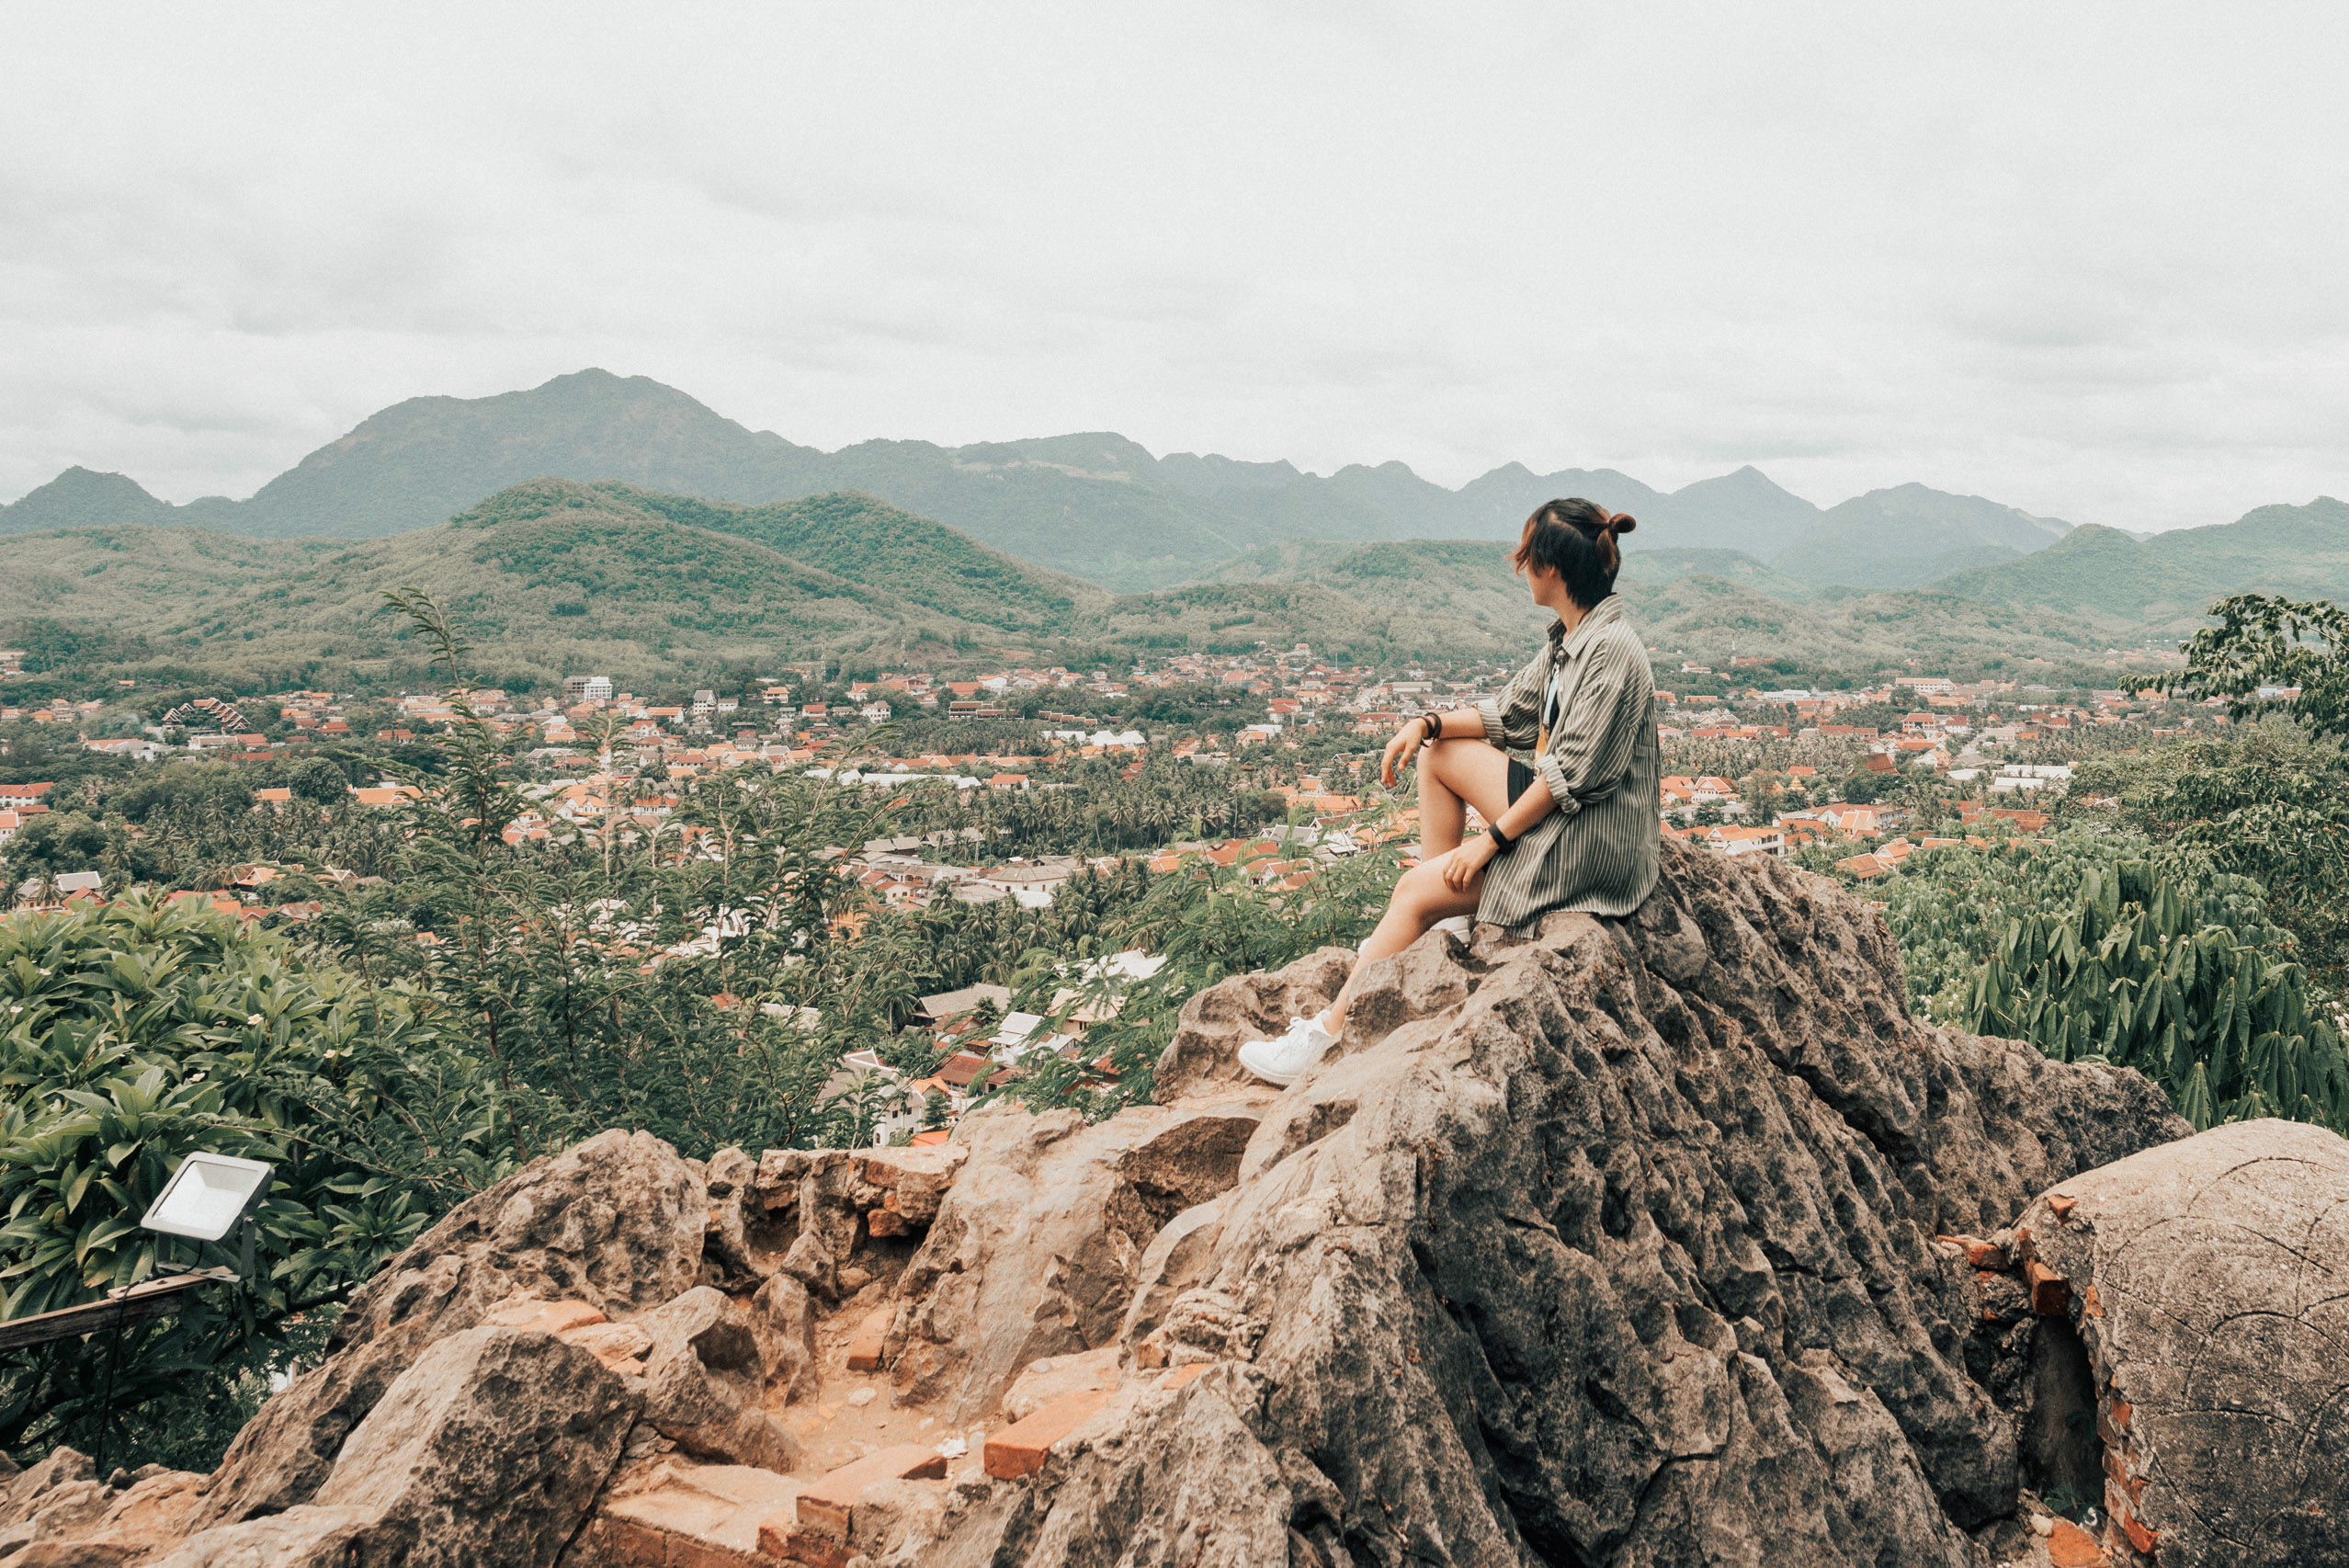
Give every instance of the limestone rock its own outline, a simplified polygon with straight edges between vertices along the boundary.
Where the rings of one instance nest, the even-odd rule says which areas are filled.
[[[699,1269],[708,1204],[701,1180],[669,1145],[647,1134],[613,1131],[529,1165],[448,1213],[358,1292],[329,1337],[327,1358],[271,1399],[232,1445],[206,1498],[200,1522],[213,1526],[289,1507],[310,1499],[333,1467],[346,1439],[395,1380],[437,1339],[473,1326],[501,1302],[520,1292],[577,1299],[617,1319],[641,1312],[692,1287]]]
[[[1038,1358],[1086,1350],[1111,1342],[1126,1315],[1145,1249],[1168,1219],[1230,1188],[1254,1119],[1243,1113],[1139,1108],[1091,1127],[1073,1110],[1034,1115],[1005,1106],[966,1116],[955,1137],[970,1153],[898,1285],[897,1297],[913,1304],[891,1335],[887,1358],[919,1402],[934,1402],[949,1423],[962,1423],[988,1409],[1022,1367]]]
[[[1657,892],[1627,920],[1556,914],[1525,929],[1433,936],[1367,970],[1345,1040],[1285,1093],[1245,1083],[1231,1050],[1333,995],[1353,959],[1336,949],[1194,997],[1158,1070],[1159,1101],[1098,1122],[1001,1106],[966,1117],[941,1150],[722,1152],[700,1170],[649,1139],[607,1133],[460,1208],[359,1295],[326,1363],[276,1398],[239,1438],[170,1568],[436,1562],[752,1562],[746,1531],[789,1544],[810,1521],[766,1504],[838,1494],[823,1551],[882,1568],[1033,1562],[1073,1568],[1512,1566],[1976,1568],[2019,1540],[2018,1486],[2064,1410],[2060,1334],[2075,1322],[2094,1349],[2122,1517],[2106,1546],[2196,1546],[2183,1516],[2218,1519],[2276,1562],[2334,1558],[2343,1436],[2321,1388],[2334,1297],[2320,1281],[2349,1267],[2349,1164],[2329,1134],[2254,1127],[2173,1145],[2187,1130],[2143,1077],[1923,1025],[1907,1015],[1897,955],[1879,918],[1838,888],[1780,865],[1666,846]],[[819,1389],[823,1352],[891,1386],[792,1414],[834,1443],[902,1442],[913,1416],[922,1469],[782,1478],[792,1447],[767,1409]],[[67,1456],[0,1483],[0,1530],[54,1507],[93,1539],[87,1465]],[[2214,1503],[2242,1471],[2206,1459],[2266,1441],[2270,1474]],[[735,1461],[727,1484],[692,1483],[687,1453]],[[2192,1360],[2184,1323],[2217,1350]],[[2294,1420],[2307,1451],[2275,1444]]]
[[[1066,1469],[1051,1464],[1024,1483],[998,1484],[989,1503],[947,1527],[956,1544],[982,1541],[995,1550],[994,1562],[1066,1564],[1146,1564],[1163,1568],[1260,1568],[1264,1564],[1446,1562],[1441,1535],[1393,1533],[1375,1550],[1337,1557],[1322,1554],[1292,1522],[1326,1523],[1325,1496],[1293,1486],[1277,1458],[1239,1415],[1231,1395],[1243,1386],[1227,1374],[1201,1380],[1178,1392],[1154,1394],[1149,1414],[1135,1421],[1125,1440],[1095,1447]],[[947,1560],[934,1550],[926,1558],[902,1550],[892,1564]]]
[[[792,1469],[798,1448],[791,1435],[763,1407],[767,1371],[750,1311],[713,1288],[698,1287],[638,1320],[651,1340],[644,1380],[644,1420],[690,1453],[727,1462],[784,1471]]]
[[[2022,1216],[2034,1265],[2066,1284],[2061,1322],[2074,1326],[2089,1355],[2107,1517],[2136,1550],[2209,1568],[2349,1562],[2349,1416],[2340,1398],[2342,1353],[2349,1333],[2349,1142],[2321,1128],[2277,1119],[2224,1126],[2058,1183]]]
[[[365,1538],[373,1521],[369,1512],[361,1508],[305,1506],[204,1531],[153,1562],[153,1568],[358,1568],[372,1562],[366,1556]]]
[[[96,1488],[97,1482],[93,1459],[65,1445],[58,1445],[42,1461],[11,1474],[0,1491],[0,1531],[14,1532],[37,1514],[72,1497],[85,1496],[84,1488]]]
[[[716,1261],[723,1278],[740,1283],[763,1280],[776,1272],[790,1242],[789,1226],[771,1217],[757,1185],[758,1164],[741,1149],[721,1150],[708,1162],[706,1182],[709,1208],[705,1241],[705,1258]]]
[[[397,1378],[349,1439],[312,1504],[194,1535],[162,1561],[166,1568],[223,1568],[285,1563],[340,1568],[549,1568],[574,1535],[616,1461],[641,1400],[588,1352],[543,1333],[486,1325],[442,1337]]]
[[[119,1568],[177,1543],[199,1505],[205,1476],[147,1465],[119,1491],[100,1485],[90,1474],[90,1460],[63,1446],[26,1476],[35,1476],[47,1466],[51,1475],[66,1478],[54,1484],[36,1487],[24,1500],[24,1512],[0,1502],[0,1563],[8,1568]]]
[[[755,1337],[766,1387],[778,1392],[787,1403],[812,1389],[817,1376],[816,1313],[807,1290],[799,1279],[779,1273],[768,1278],[750,1301],[749,1324]]]
[[[1325,948],[1276,973],[1246,977],[1244,983],[1216,986],[1196,997],[1184,1009],[1177,1031],[1155,1067],[1155,1096],[1161,1105],[1209,1100],[1231,1092],[1253,1096],[1261,1085],[1236,1060],[1237,1047],[1245,1040],[1279,1035],[1294,1018],[1319,1012],[1335,998],[1354,963],[1354,954],[1345,949]]]
[[[2015,1511],[2018,1465],[2013,1427],[1966,1373],[1971,1307],[1964,1254],[1933,1236],[1994,1232],[2043,1187],[2184,1132],[2154,1086],[2134,1073],[2052,1063],[2024,1044],[1957,1036],[1908,1017],[1896,950],[1875,914],[1821,879],[1668,846],[1657,893],[1627,921],[1563,915],[1465,944],[1438,933],[1368,971],[1344,1041],[1265,1113],[1231,1188],[1155,1258],[1137,1258],[1122,1330],[1134,1361],[1207,1372],[1133,1403],[1115,1431],[1075,1435],[1054,1460],[948,1519],[936,1552],[1073,1564],[1275,1562],[1340,1563],[1935,1564],[1976,1568],[1979,1549],[1962,1534]],[[998,1261],[1035,1245],[1058,1149],[1117,1136],[1118,1119],[1039,1142],[1025,1176],[984,1127],[932,1233],[926,1310],[969,1333],[987,1323],[1032,1358],[1077,1347],[1020,1320],[1035,1291],[977,1301]],[[1332,989],[1343,959],[1319,954],[1283,975],[1235,979],[1195,999],[1165,1062],[1160,1093],[1189,1106],[1220,1090],[1216,1051]],[[1051,1250],[1081,1256],[1083,1238],[1060,1231]]]

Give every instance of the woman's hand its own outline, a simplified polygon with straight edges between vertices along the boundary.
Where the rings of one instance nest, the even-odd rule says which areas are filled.
[[[1387,788],[1393,789],[1401,770],[1409,767],[1424,742],[1425,729],[1422,719],[1415,718],[1406,722],[1388,744],[1382,756],[1381,771],[1382,781]]]
[[[1495,857],[1497,849],[1491,836],[1481,835],[1457,846],[1445,857],[1441,874],[1445,886],[1455,893],[1468,893],[1485,868]]]

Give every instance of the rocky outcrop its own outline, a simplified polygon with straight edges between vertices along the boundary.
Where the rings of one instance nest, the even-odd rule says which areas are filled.
[[[2014,1264],[2045,1331],[2082,1346],[2093,1432],[2078,1427],[2080,1444],[2103,1460],[2094,1480],[2109,1525],[2108,1549],[2217,1568],[2349,1562],[2349,1142],[2319,1128],[2276,1119],[2231,1125],[2059,1182],[2023,1213]]]
[[[1089,1127],[1074,1110],[1035,1116],[1007,1106],[968,1116],[957,1131],[970,1155],[899,1282],[895,1296],[904,1303],[885,1340],[885,1357],[920,1402],[936,1404],[952,1423],[964,1422],[992,1407],[1022,1367],[1036,1359],[1091,1349],[1113,1340],[1128,1311],[1146,1249],[1169,1218],[1231,1187],[1257,1118],[1241,1110],[1140,1108]]]
[[[766,1409],[766,1365],[755,1327],[752,1309],[707,1286],[694,1289],[640,1320],[650,1339],[644,1376],[644,1418],[661,1434],[691,1453],[725,1462],[786,1471],[792,1469],[798,1448],[786,1427]]]
[[[62,1445],[40,1464],[16,1476],[0,1497],[0,1563],[11,1568],[119,1568],[170,1548],[185,1535],[199,1506],[206,1477],[152,1465],[99,1482],[91,1459]]]
[[[1084,1442],[948,1528],[956,1545],[984,1535],[1000,1560],[1110,1563],[1180,1496],[1215,1498],[1163,1547],[1126,1560],[1255,1562],[1278,1540],[1297,1562],[1974,1562],[1967,1531],[2015,1511],[2019,1470],[2013,1426],[1966,1373],[1971,1301],[1965,1267],[1931,1244],[1935,1233],[2008,1222],[2040,1188],[2185,1131],[2136,1074],[2053,1064],[2025,1046],[1958,1036],[1909,1018],[1890,939],[1867,910],[1816,879],[1673,850],[1656,896],[1628,922],[1552,915],[1533,931],[1430,937],[1369,973],[1341,1047],[1266,1111],[1214,1214],[1136,1267],[1153,1303],[1129,1313],[1134,1365],[1216,1369],[1137,1403],[1112,1441]],[[1161,1080],[1178,1109],[1235,1090],[1216,1062],[1231,1034],[1274,1023],[1333,988],[1321,954],[1288,975],[1231,982],[1194,1002]]]
[[[484,1563],[550,1565],[578,1530],[614,1463],[641,1400],[591,1354],[547,1334],[485,1325],[439,1338],[403,1372],[346,1443],[312,1501],[278,1513],[202,1530],[158,1560],[158,1568],[226,1568],[249,1562],[284,1568],[453,1568]]]
[[[668,1145],[646,1134],[607,1131],[552,1158],[542,1158],[452,1210],[359,1291],[329,1336],[326,1359],[269,1401],[233,1444],[204,1501],[203,1523],[226,1524],[308,1502],[330,1471],[346,1440],[401,1374],[437,1340],[477,1324],[497,1305],[519,1294],[575,1299],[613,1318],[657,1307],[693,1286],[698,1273],[709,1206],[702,1180]]]
[[[939,1150],[725,1152],[699,1168],[649,1140],[607,1134],[452,1214],[364,1293],[333,1356],[264,1409],[200,1499],[190,1477],[153,1490],[204,1505],[167,1559],[145,1544],[113,1563],[373,1562],[437,1531],[490,1562],[585,1568],[1038,1564],[1038,1568],[1765,1565],[2076,1563],[2154,1544],[2164,1568],[2337,1551],[2337,1417],[2321,1358],[2349,1246],[2332,1222],[2345,1146],[2311,1129],[2230,1129],[2196,1140],[2141,1076],[1927,1027],[1907,1015],[1896,952],[1870,910],[1816,878],[1667,846],[1658,892],[1628,921],[1557,915],[1526,930],[1431,937],[1369,970],[1340,1046],[1286,1092],[1243,1081],[1233,1047],[1329,1000],[1351,960],[1334,949],[1195,997],[1157,1074],[1160,1101],[1089,1126],[1073,1112],[979,1111]],[[0,1530],[53,1510],[86,1539],[116,1490],[56,1461],[0,1496]],[[2252,1434],[2276,1471],[2234,1496],[2206,1456]],[[2103,1543],[2065,1520],[2111,1470]]]

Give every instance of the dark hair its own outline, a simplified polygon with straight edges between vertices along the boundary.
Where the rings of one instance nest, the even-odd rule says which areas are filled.
[[[1584,498],[1552,499],[1536,510],[1526,523],[1518,547],[1510,557],[1515,570],[1523,573],[1537,565],[1558,571],[1573,603],[1587,610],[1610,595],[1621,563],[1617,537],[1634,530],[1637,519],[1627,514],[1616,514]]]

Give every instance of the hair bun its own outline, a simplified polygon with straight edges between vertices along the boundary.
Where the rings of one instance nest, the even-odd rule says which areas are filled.
[[[1636,518],[1628,514],[1617,513],[1611,515],[1606,526],[1606,530],[1617,535],[1628,534],[1636,530]]]

